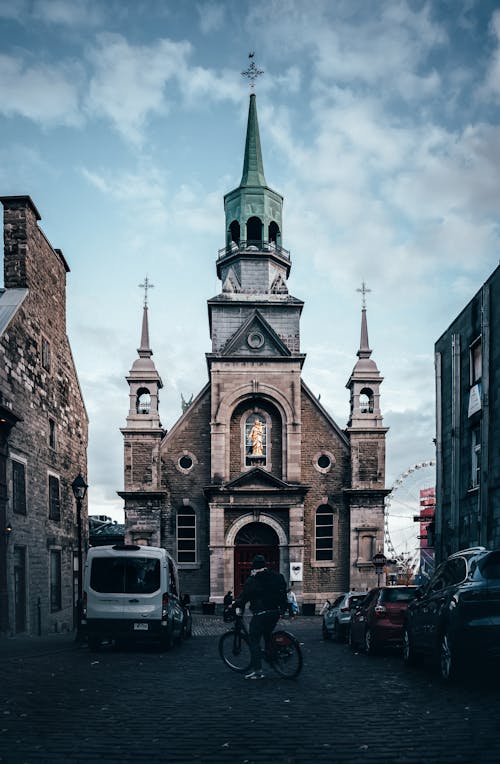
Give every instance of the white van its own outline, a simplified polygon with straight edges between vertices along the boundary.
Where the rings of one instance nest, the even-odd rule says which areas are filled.
[[[116,641],[141,640],[158,640],[163,648],[170,649],[175,639],[182,637],[184,625],[184,611],[180,603],[177,567],[175,562],[165,549],[154,546],[122,545],[93,547],[89,549],[85,566],[82,611],[82,628],[87,631],[89,649],[98,649],[103,639]]]

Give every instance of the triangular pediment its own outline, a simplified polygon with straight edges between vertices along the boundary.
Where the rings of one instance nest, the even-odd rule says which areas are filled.
[[[289,484],[273,475],[267,471],[259,467],[254,467],[224,485],[225,490],[240,489],[272,489],[281,490],[289,487]]]
[[[262,315],[256,308],[242,325],[228,341],[223,351],[223,355],[236,355],[253,356],[257,355],[270,356],[291,356],[290,350]]]

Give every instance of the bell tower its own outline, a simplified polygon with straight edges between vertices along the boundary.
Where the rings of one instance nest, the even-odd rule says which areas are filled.
[[[126,542],[141,543],[159,546],[161,538],[161,526],[160,509],[166,493],[161,487],[161,464],[160,451],[161,441],[165,433],[162,427],[159,416],[159,391],[163,385],[152,358],[153,352],[150,346],[148,315],[148,290],[154,286],[146,277],[144,283],[139,286],[145,289],[140,345],[137,351],[139,356],[133,363],[129,373],[126,378],[129,385],[129,410],[125,427],[121,429],[124,439],[124,490],[118,494],[125,500]]]
[[[371,357],[372,351],[369,346],[366,310],[366,294],[370,291],[363,282],[359,291],[362,295],[361,328],[360,346],[357,352],[358,358],[346,386],[350,391],[350,415],[346,432],[349,436],[351,448],[351,487],[349,491],[350,500],[351,536],[351,565],[350,582],[351,588],[365,588],[367,579],[373,578],[372,557],[378,552],[383,550],[384,528],[384,499],[389,492],[385,487],[385,438],[388,428],[384,427],[380,406],[380,386],[383,380],[375,362]]]

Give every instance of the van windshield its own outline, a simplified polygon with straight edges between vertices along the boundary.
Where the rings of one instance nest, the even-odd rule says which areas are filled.
[[[156,559],[137,557],[96,557],[92,562],[90,585],[93,590],[102,593],[150,594],[157,591],[160,587],[160,561]]]

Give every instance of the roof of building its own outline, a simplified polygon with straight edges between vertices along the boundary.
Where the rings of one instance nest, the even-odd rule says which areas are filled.
[[[0,335],[2,335],[19,308],[28,293],[28,288],[11,288],[9,289],[0,289]]]

